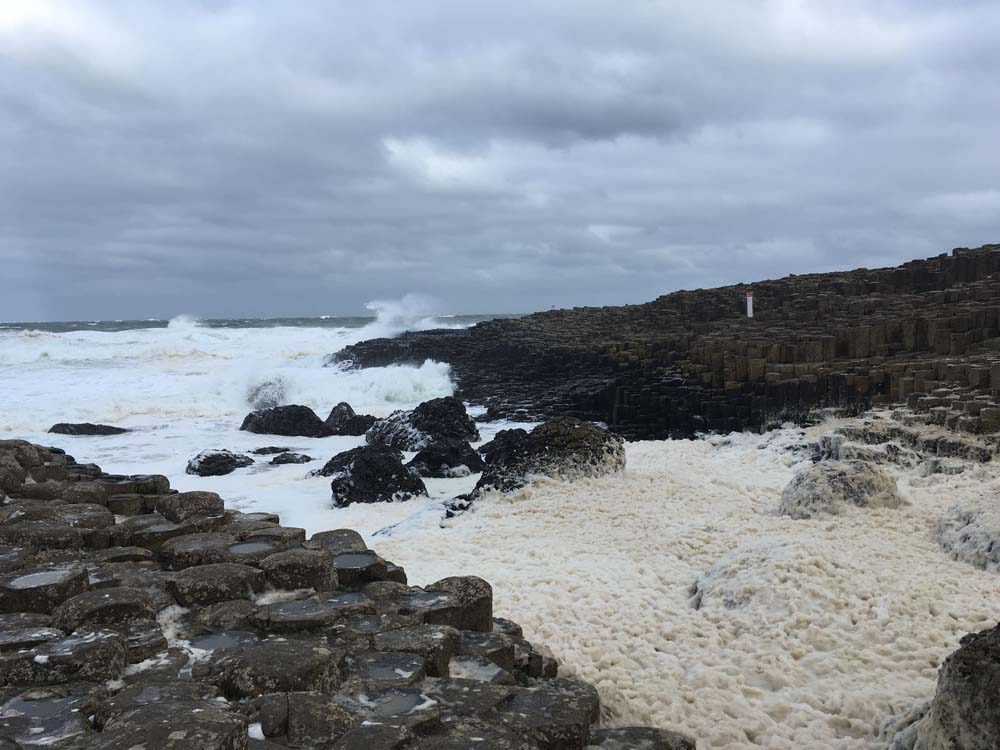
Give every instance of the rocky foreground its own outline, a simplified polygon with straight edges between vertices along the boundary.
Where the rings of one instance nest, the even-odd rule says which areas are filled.
[[[373,750],[399,748],[513,750],[580,748],[674,750],[694,748],[693,740],[668,731],[642,728],[601,729],[598,692],[588,684],[558,677],[557,661],[525,640],[517,624],[493,617],[491,585],[476,577],[447,578],[424,588],[408,587],[404,570],[367,549],[358,533],[343,529],[317,533],[307,540],[304,529],[281,526],[277,515],[227,510],[217,493],[172,491],[164,476],[110,476],[59,451],[13,440],[0,442],[0,750],[43,747],[65,750],[265,750],[283,747]]]
[[[996,432],[1000,421],[1000,245],[988,245],[884,269],[805,275],[714,289],[674,292],[646,304],[541,312],[518,319],[489,321],[467,329],[417,332],[359,343],[331,356],[331,363],[374,366],[434,360],[450,363],[464,399],[489,406],[489,416],[536,420],[564,414],[603,422],[630,439],[688,436],[696,432],[759,429],[774,421],[802,418],[816,407],[837,406],[861,410],[873,404],[919,400],[935,420],[966,433]],[[747,320],[744,298],[753,291],[755,318]]]

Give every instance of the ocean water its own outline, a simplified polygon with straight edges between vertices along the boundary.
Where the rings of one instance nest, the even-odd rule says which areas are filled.
[[[841,516],[799,521],[776,513],[783,487],[810,459],[799,447],[835,427],[836,423],[750,434],[628,444],[626,470],[618,475],[572,482],[542,480],[509,495],[486,494],[469,513],[444,521],[442,502],[473,487],[477,477],[427,481],[431,497],[396,503],[330,508],[328,480],[306,475],[336,453],[363,443],[361,436],[317,439],[252,435],[238,430],[256,388],[269,383],[285,402],[309,405],[322,417],[340,400],[379,417],[455,390],[445,363],[354,371],[322,366],[325,356],[350,343],[407,329],[469,325],[485,317],[433,318],[402,304],[381,307],[374,318],[217,321],[189,320],[0,325],[0,438],[16,437],[56,446],[114,473],[165,473],[175,488],[217,490],[231,507],[280,513],[284,523],[314,531],[342,527],[358,528],[377,551],[405,567],[413,584],[422,585],[449,575],[479,575],[493,583],[496,613],[522,623],[528,637],[549,646],[567,674],[596,684],[610,725],[650,724],[697,736],[700,748],[873,750],[887,746],[879,734],[884,723],[933,696],[938,667],[964,634],[996,623],[1000,576],[948,558],[933,534],[937,522],[954,502],[993,499],[1000,490],[1000,472],[990,463],[950,476],[888,467],[907,503],[899,509],[850,510]],[[245,451],[267,445],[282,445],[315,457],[314,464],[271,466],[266,458],[224,477],[202,478],[183,473],[188,460],[205,448]],[[133,430],[118,437],[72,437],[46,433],[59,421],[111,423]],[[482,423],[484,441],[509,423]],[[700,607],[693,606],[692,586],[702,581]]]

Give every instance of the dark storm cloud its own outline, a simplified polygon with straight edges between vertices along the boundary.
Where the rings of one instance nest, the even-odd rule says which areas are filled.
[[[444,311],[498,311],[642,301],[665,291],[816,270],[882,265],[1000,238],[1000,84],[999,11],[994,3],[626,2],[389,3],[3,0],[0,20],[0,319],[358,313],[364,301],[418,291],[438,297]]]

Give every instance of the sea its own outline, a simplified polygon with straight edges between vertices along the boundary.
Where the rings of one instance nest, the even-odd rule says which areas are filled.
[[[799,521],[775,512],[783,489],[795,473],[811,463],[808,447],[839,424],[833,421],[802,428],[791,424],[762,435],[747,433],[628,443],[623,474],[573,481],[539,480],[512,494],[486,494],[468,512],[446,519],[443,502],[472,488],[478,476],[427,481],[429,497],[333,509],[328,480],[308,474],[338,452],[362,444],[364,437],[290,438],[250,434],[237,429],[262,396],[312,407],[323,418],[338,401],[379,417],[456,391],[447,362],[356,370],[327,364],[327,357],[350,343],[409,330],[469,326],[494,315],[431,316],[400,303],[378,307],[370,317],[199,320],[181,315],[170,320],[0,324],[0,439],[19,438],[62,449],[111,473],[164,473],[178,490],[216,490],[233,508],[280,513],[283,524],[315,530],[357,528],[374,550],[404,567],[415,586],[453,575],[479,575],[493,584],[495,613],[521,623],[527,637],[552,649],[564,676],[583,678],[598,686],[607,725],[654,725],[697,737],[699,749],[873,750],[888,747],[889,726],[933,697],[938,667],[964,635],[996,624],[1000,576],[946,556],[934,536],[935,523],[954,503],[1000,493],[1000,472],[988,463],[951,476],[887,466],[906,502],[900,509],[854,509],[838,517]],[[204,478],[185,473],[188,461],[206,448],[246,452],[273,444],[313,456],[312,464],[274,466],[265,456],[227,476]],[[56,422],[94,422],[126,427],[128,434],[103,437],[75,437],[47,433]],[[480,422],[482,441],[513,423]]]

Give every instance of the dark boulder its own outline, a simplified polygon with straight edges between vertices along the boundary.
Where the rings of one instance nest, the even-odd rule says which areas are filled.
[[[916,747],[924,750],[996,750],[1000,734],[1000,625],[991,629],[967,635],[961,639],[960,648],[945,660],[939,672],[936,693]]]
[[[189,461],[185,473],[204,477],[211,476],[219,476],[228,474],[239,468],[243,468],[253,464],[253,459],[247,456],[233,453],[227,450],[204,450]]]
[[[270,434],[287,436],[326,437],[332,434],[330,428],[310,408],[300,405],[287,405],[251,412],[244,420],[240,429],[258,434]]]
[[[78,436],[106,436],[123,434],[129,432],[128,429],[116,427],[108,425],[88,423],[57,423],[50,428],[48,432],[58,434]]]
[[[416,474],[403,465],[400,450],[383,445],[367,445],[340,453],[330,459],[324,467],[316,471],[315,475],[332,477],[331,488],[334,506],[343,507],[356,502],[378,502],[407,500],[415,496],[428,494],[424,485]]]
[[[333,408],[325,421],[334,435],[355,436],[364,435],[376,421],[376,418],[370,415],[358,415],[347,402],[341,402]]]
[[[435,442],[448,440],[477,441],[480,436],[475,423],[468,415],[462,402],[454,397],[443,397],[422,403],[411,411],[397,411],[384,419],[378,420],[366,434],[368,444],[384,444],[403,450],[419,451]]]
[[[406,466],[421,476],[438,478],[459,477],[482,471],[485,464],[480,456],[466,441],[454,440],[436,442],[421,450],[417,454]]]
[[[303,454],[291,452],[285,452],[275,456],[270,462],[273,465],[299,464],[308,463],[314,460],[311,456]]]
[[[293,449],[289,447],[270,446],[267,446],[249,451],[256,455],[273,455],[289,452]]]
[[[534,474],[570,479],[582,476],[595,477],[619,471],[625,467],[624,445],[621,438],[597,426],[569,417],[558,417],[536,427],[524,436],[516,435],[505,436],[503,443],[496,446],[490,451],[485,469],[476,487],[476,491],[492,488],[508,491],[522,487]]]
[[[496,455],[501,455],[515,445],[527,438],[528,432],[522,428],[512,428],[498,431],[492,440],[482,445],[477,449],[480,454],[482,454],[486,462],[490,462],[492,457]]]

